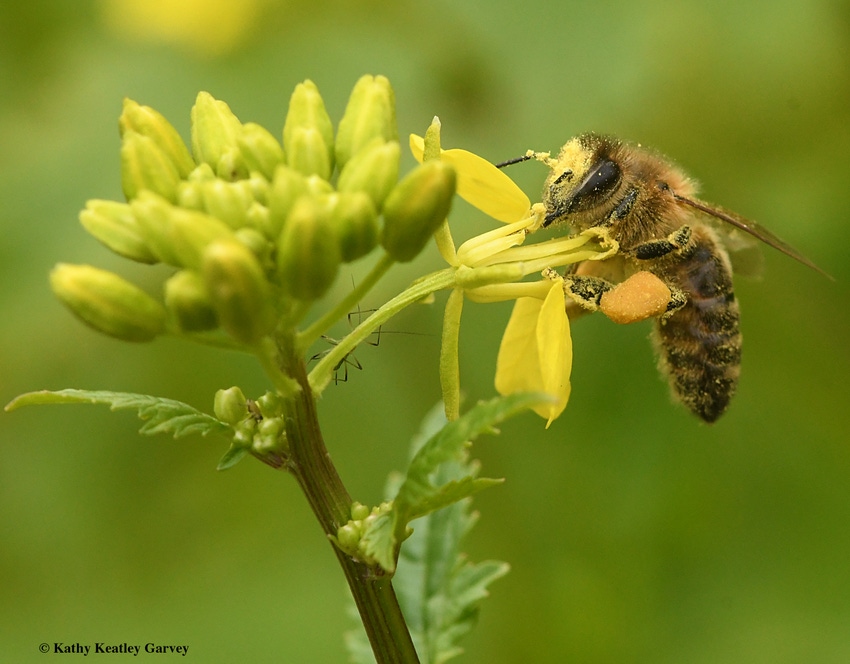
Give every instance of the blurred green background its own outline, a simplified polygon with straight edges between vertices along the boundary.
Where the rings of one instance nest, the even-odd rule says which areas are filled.
[[[737,280],[745,341],[742,381],[732,408],[717,425],[705,426],[671,401],[656,371],[645,325],[619,327],[592,316],[574,325],[573,397],[567,411],[547,432],[532,414],[518,418],[475,446],[486,473],[508,481],[475,499],[482,516],[467,544],[471,557],[509,560],[513,573],[493,586],[463,661],[621,663],[850,662],[850,298],[850,166],[850,9],[846,0],[586,2],[359,2],[259,0],[35,0],[0,4],[0,401],[32,389],[74,387],[146,392],[176,398],[209,411],[215,389],[237,384],[255,395],[267,389],[260,371],[242,358],[165,340],[145,345],[123,344],[87,331],[51,297],[46,273],[57,261],[92,262],[154,287],[163,273],[115,258],[84,232],[75,219],[87,198],[120,198],[117,120],[125,95],[162,111],[187,137],[190,108],[199,89],[227,101],[239,117],[280,131],[291,88],[306,77],[316,81],[336,121],[355,80],[363,73],[385,73],[396,87],[401,135],[422,131],[435,113],[442,118],[444,146],[463,146],[495,161],[532,149],[555,150],[570,136],[589,129],[620,135],[662,149],[702,182],[705,197],[764,223],[836,277],[834,283],[767,248],[763,280]],[[292,480],[250,460],[223,474],[213,470],[226,445],[218,440],[139,438],[135,416],[99,408],[51,407],[0,415],[0,660],[43,663],[38,643],[185,643],[194,662],[344,662],[345,586],[331,551]],[[328,446],[353,497],[378,502],[385,475],[405,464],[407,442],[439,394],[437,370],[441,298],[392,322],[378,346],[356,351],[363,369],[327,391],[320,405]],[[492,396],[495,355],[510,306],[469,305],[465,309],[461,343],[463,384],[470,401]],[[361,306],[377,306],[414,277],[441,264],[433,247],[410,266],[399,267]],[[458,202],[453,227],[456,240],[487,228],[484,216]],[[546,173],[537,163],[510,172],[535,198]],[[338,280],[343,293],[364,268]]]

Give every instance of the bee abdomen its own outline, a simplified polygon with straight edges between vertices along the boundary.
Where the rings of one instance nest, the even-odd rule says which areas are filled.
[[[727,408],[736,388],[740,371],[741,351],[741,336],[739,326],[739,308],[732,289],[731,272],[723,249],[706,237],[700,242],[678,267],[676,281],[689,298],[687,304],[665,321],[659,322],[656,329],[659,344],[661,369],[668,375],[673,393],[693,412],[706,422],[715,422]]]

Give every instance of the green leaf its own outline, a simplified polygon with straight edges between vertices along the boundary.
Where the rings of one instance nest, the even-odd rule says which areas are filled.
[[[104,391],[67,389],[56,391],[39,391],[20,395],[5,407],[8,412],[27,405],[83,403],[109,405],[111,410],[132,409],[137,410],[138,417],[145,422],[139,431],[143,434],[152,435],[160,433],[171,434],[175,439],[194,434],[205,436],[211,433],[225,433],[233,431],[229,425],[184,403],[175,400],[139,394]]]
[[[394,507],[403,522],[399,527],[404,527],[409,521],[467,496],[480,489],[493,484],[494,480],[475,481],[473,474],[457,478],[438,485],[432,483],[431,475],[445,462],[465,459],[468,446],[478,435],[492,430],[495,425],[517,413],[537,405],[549,398],[534,394],[524,393],[501,397],[477,405],[456,421],[446,424],[420,447],[413,457],[406,476],[394,500]]]
[[[487,594],[489,584],[508,573],[509,567],[507,563],[497,561],[469,562],[460,550],[461,541],[478,519],[470,508],[471,500],[467,499],[446,509],[431,514],[416,523],[416,531],[402,549],[394,584],[405,617],[422,663],[440,664],[460,654],[462,650],[457,642],[473,628],[478,616],[480,602]]]
[[[233,444],[221,458],[216,468],[219,471],[230,469],[245,457],[249,452],[249,448],[243,445],[239,446]]]
[[[379,516],[367,527],[360,541],[360,546],[367,559],[376,561],[384,570],[395,570],[397,553],[397,546],[400,541],[395,537],[395,533],[393,513],[391,512]]]
[[[461,540],[475,524],[477,517],[471,510],[470,493],[478,487],[477,482],[496,482],[476,479],[479,464],[467,458],[468,441],[509,416],[540,403],[541,396],[525,394],[501,398],[477,406],[458,421],[446,424],[441,405],[425,418],[422,430],[413,443],[414,457],[406,477],[391,477],[388,495],[395,494],[404,511],[396,508],[375,520],[362,539],[372,548],[370,553],[382,566],[397,561],[393,584],[421,661],[425,664],[441,664],[463,652],[457,642],[475,625],[481,600],[492,582],[507,573],[509,566],[499,561],[470,562],[460,551]],[[346,644],[352,661],[356,664],[375,664],[365,633],[362,628],[346,634]],[[419,512],[427,514],[416,520],[411,535],[404,519]],[[402,548],[397,538],[399,522],[405,530],[402,539],[408,538]],[[451,499],[456,501],[441,509],[435,508]]]
[[[466,463],[468,448],[472,440],[482,433],[493,430],[494,426],[508,417],[538,405],[549,398],[544,395],[528,393],[520,393],[494,399],[477,405],[456,421],[446,423],[442,415],[442,425],[438,428],[440,419],[432,415],[426,422],[428,436],[423,432],[414,443],[415,453],[407,472],[392,502],[392,510],[386,518],[376,519],[365,531],[361,541],[364,551],[369,558],[377,561],[386,572],[393,572],[401,543],[411,534],[408,525],[412,520],[453,504],[501,481],[496,479],[477,477],[478,464]],[[465,463],[467,473],[442,475],[437,472],[448,463]]]

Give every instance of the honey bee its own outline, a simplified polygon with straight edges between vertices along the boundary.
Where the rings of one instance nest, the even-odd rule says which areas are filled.
[[[544,226],[565,223],[578,232],[594,227],[606,229],[620,247],[617,255],[605,261],[583,263],[564,278],[567,295],[586,309],[596,310],[604,293],[634,272],[649,271],[670,288],[671,297],[665,312],[658,318],[653,333],[660,360],[659,369],[668,377],[673,395],[702,420],[714,423],[727,408],[737,386],[741,360],[741,340],[739,308],[733,288],[731,263],[721,230],[712,223],[715,219],[748,233],[819,272],[823,271],[767,230],[738,215],[695,198],[696,186],[679,168],[653,151],[609,137],[587,132],[565,143],[556,159],[535,152],[502,165],[537,157],[551,168],[543,193],[545,211]]]

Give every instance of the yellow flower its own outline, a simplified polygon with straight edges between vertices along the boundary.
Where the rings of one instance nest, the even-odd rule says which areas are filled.
[[[441,253],[455,258],[451,263],[456,269],[455,283],[466,299],[481,302],[517,300],[502,339],[497,362],[495,388],[503,395],[521,392],[542,392],[553,399],[535,408],[536,413],[547,420],[547,427],[563,412],[569,399],[572,346],[562,277],[552,268],[589,260],[598,260],[616,253],[617,247],[604,232],[594,231],[523,246],[526,236],[540,227],[544,216],[543,204],[531,205],[529,199],[508,176],[484,159],[465,150],[440,150],[440,158],[454,166],[457,176],[457,193],[473,206],[505,224],[465,242],[455,251]],[[444,323],[441,376],[447,413],[450,419],[457,414],[459,387],[456,357],[446,357],[457,352],[456,337],[459,325],[462,299],[450,296]],[[425,151],[424,139],[411,135],[410,144],[414,156],[421,161]],[[535,273],[542,274],[542,279],[527,282],[522,279]]]
[[[545,299],[541,300],[533,297],[522,297],[517,299],[501,342],[497,363],[495,385],[498,392],[503,395],[526,391],[543,392],[555,398],[554,402],[540,405],[534,409],[536,413],[547,420],[546,428],[565,410],[570,393],[570,378],[572,359],[572,345],[568,318],[565,312],[565,297],[562,283],[553,280]]]

